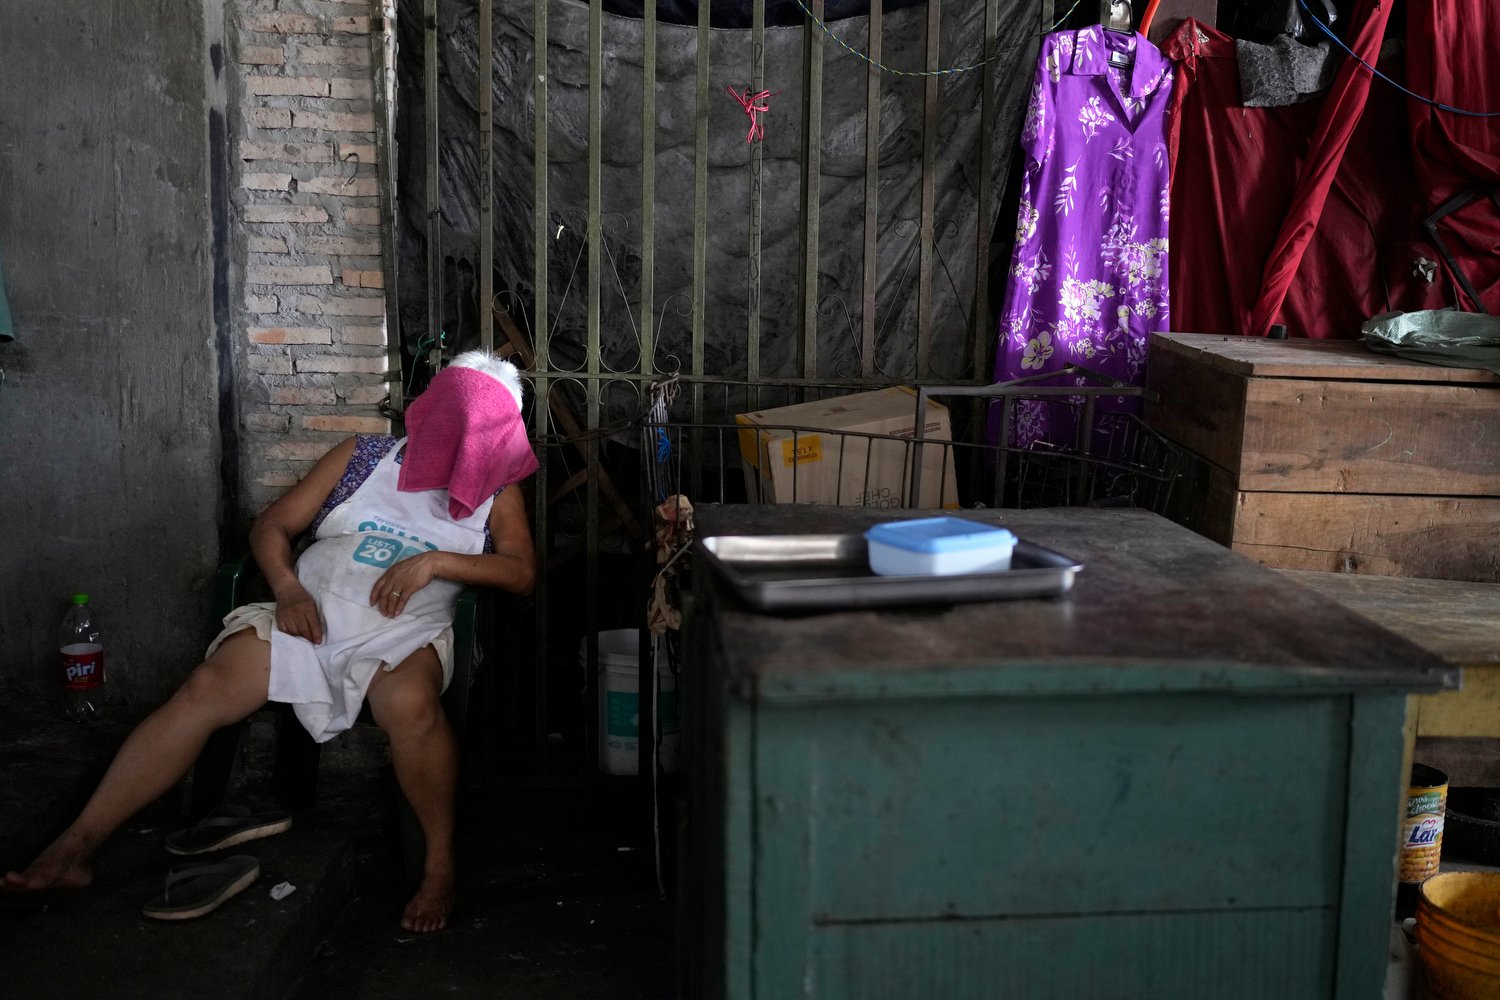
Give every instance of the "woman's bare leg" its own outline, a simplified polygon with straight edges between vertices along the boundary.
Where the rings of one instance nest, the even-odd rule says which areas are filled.
[[[410,656],[391,672],[378,671],[367,695],[373,717],[389,737],[392,761],[398,784],[421,825],[426,843],[422,881],[403,912],[402,927],[422,934],[444,928],[453,904],[455,888],[454,847],[454,807],[459,761],[456,740],[440,704],[442,672],[436,652],[428,645]]]
[[[216,729],[239,721],[266,703],[269,679],[270,645],[247,629],[227,639],[205,663],[196,668],[170,700],[140,723],[129,735],[77,819],[23,871],[6,873],[2,887],[12,890],[83,887],[92,881],[91,857],[104,840],[135,813],[170,789],[196,760],[209,735]]]

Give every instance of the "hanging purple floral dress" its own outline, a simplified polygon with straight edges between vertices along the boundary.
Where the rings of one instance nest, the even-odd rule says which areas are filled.
[[[1144,37],[1091,28],[1051,33],[1044,41],[1020,141],[1026,160],[1011,270],[997,337],[996,382],[1039,375],[1075,364],[1137,385],[1142,380],[1150,332],[1169,329],[1168,265],[1169,165],[1163,124],[1172,86],[1172,64]],[[1077,409],[1023,398],[1012,408],[1011,444],[1029,448],[1041,443],[1070,448],[1075,442]],[[1134,400],[1112,396],[1098,401],[1100,411],[1133,412]],[[1111,53],[1133,54],[1133,65],[1111,66]],[[1096,421],[1096,435],[1113,433],[1109,416]],[[1088,384],[1081,376],[1070,376],[1071,384]]]

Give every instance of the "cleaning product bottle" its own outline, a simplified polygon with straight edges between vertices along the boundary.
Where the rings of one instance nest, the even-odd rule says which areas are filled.
[[[75,594],[72,598],[72,606],[61,623],[60,648],[66,714],[71,720],[82,721],[97,717],[103,705],[105,675],[104,652],[101,632],[90,610],[88,594]]]

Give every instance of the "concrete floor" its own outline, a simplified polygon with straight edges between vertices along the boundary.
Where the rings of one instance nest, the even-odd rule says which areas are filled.
[[[603,783],[586,788],[545,791],[478,784],[466,789],[459,822],[460,897],[448,930],[423,937],[403,932],[396,921],[406,897],[392,834],[356,836],[357,881],[354,893],[288,1000],[316,1000],[332,996],[353,1000],[380,1000],[436,995],[563,1000],[598,998],[613,1000],[659,1000],[675,995],[672,907],[658,892],[649,847],[633,843],[616,817],[628,810],[634,789]]]
[[[658,892],[650,843],[642,835],[640,789],[633,779],[594,778],[564,787],[519,787],[477,774],[461,788],[459,826],[460,896],[448,930],[434,935],[414,936],[398,927],[406,895],[395,828],[394,786],[377,731],[362,727],[330,744],[324,754],[321,798],[284,834],[233,849],[261,858],[262,879],[214,913],[195,921],[169,925],[141,918],[140,904],[160,890],[162,873],[174,860],[161,849],[163,834],[180,825],[174,796],[143,812],[100,851],[93,888],[19,908],[0,895],[0,995],[9,1000],[51,998],[129,1000],[390,1000],[436,996],[539,1000],[666,1000],[676,995],[673,905]],[[77,728],[0,705],[0,867],[31,851],[38,824],[55,823],[95,779],[123,728]],[[1412,957],[1398,931],[1392,936],[1392,969],[1385,1000],[1420,998]],[[251,775],[234,797],[258,806],[269,803]],[[282,901],[271,900],[268,889],[284,879],[298,890]]]
[[[400,930],[398,920],[407,895],[400,870],[393,780],[380,755],[381,738],[371,729],[348,733],[324,752],[320,800],[284,834],[232,849],[261,859],[261,879],[217,911],[199,920],[167,924],[140,917],[140,904],[159,891],[165,867],[176,861],[160,845],[165,832],[182,825],[175,795],[148,809],[113,837],[98,854],[94,887],[37,901],[0,898],[0,996],[22,1000],[41,997],[260,1000],[338,997],[359,1000],[438,995],[490,998],[660,1000],[676,993],[672,905],[658,892],[649,842],[622,816],[640,812],[640,788],[630,779],[587,779],[567,787],[517,788],[478,775],[467,778],[460,792],[459,843],[460,897],[448,931],[419,937]],[[57,825],[96,779],[124,727],[79,728],[11,703],[0,712],[0,866],[14,867],[34,853],[40,828]],[[270,804],[252,774],[234,796],[255,806]],[[279,902],[269,896],[270,887],[284,879],[298,890]]]

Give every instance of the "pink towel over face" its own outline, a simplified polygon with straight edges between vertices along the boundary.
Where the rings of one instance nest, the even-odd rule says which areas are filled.
[[[467,517],[501,488],[526,478],[538,468],[515,397],[496,378],[478,370],[448,366],[432,379],[426,391],[407,409],[405,420],[409,436],[398,479],[398,490],[409,492],[446,488],[450,495],[449,513],[456,521]]]

